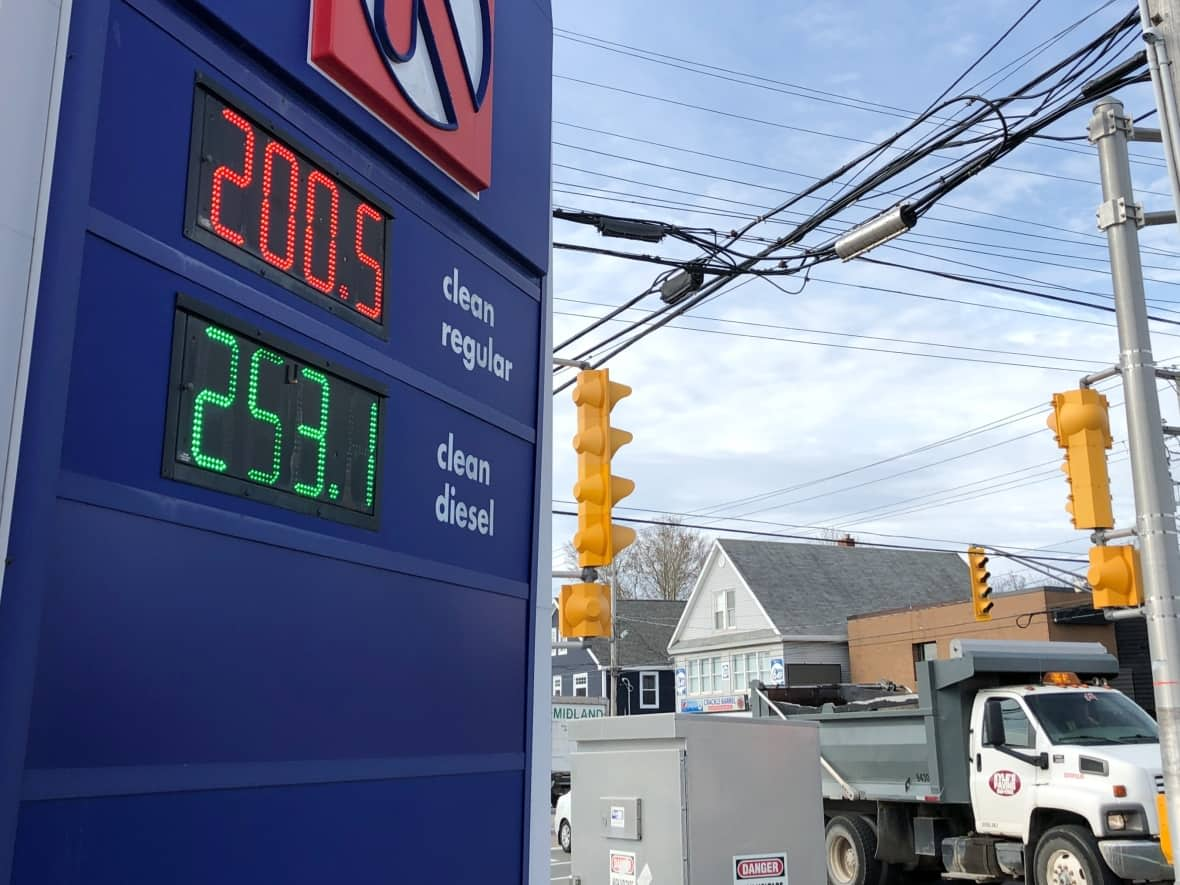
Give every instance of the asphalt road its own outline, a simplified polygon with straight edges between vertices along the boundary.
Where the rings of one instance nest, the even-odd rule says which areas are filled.
[[[570,885],[571,879],[571,870],[570,855],[566,854],[557,844],[556,837],[551,826],[550,877],[551,885]]]

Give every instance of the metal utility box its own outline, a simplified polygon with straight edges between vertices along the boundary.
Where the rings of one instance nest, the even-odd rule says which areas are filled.
[[[818,734],[814,723],[789,723],[696,714],[660,714],[581,721],[569,725],[575,749],[571,757],[572,876],[574,885],[819,885],[825,882],[824,841]]]

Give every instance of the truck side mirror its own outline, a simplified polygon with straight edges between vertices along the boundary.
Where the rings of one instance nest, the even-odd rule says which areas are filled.
[[[982,742],[984,746],[1002,746],[1006,744],[1005,728],[1000,704],[993,701],[985,704],[984,719],[985,738]]]

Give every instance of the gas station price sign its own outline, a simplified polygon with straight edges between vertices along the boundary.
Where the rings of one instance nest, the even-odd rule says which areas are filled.
[[[385,295],[391,240],[392,215],[373,200],[308,158],[306,154],[209,90],[208,85],[198,84],[195,90],[186,205],[185,235],[375,334],[386,337]]]
[[[367,528],[377,528],[378,471],[384,393],[381,386],[265,336],[246,333],[232,321],[180,295],[174,321],[173,349],[163,473],[170,478]]]

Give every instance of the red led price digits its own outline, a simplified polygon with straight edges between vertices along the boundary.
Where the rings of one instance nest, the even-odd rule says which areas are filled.
[[[299,186],[299,165],[294,153],[279,143],[272,140],[267,146],[264,153],[263,178],[263,195],[260,217],[259,247],[263,258],[269,263],[285,271],[289,271],[294,264],[296,243],[296,217]],[[285,254],[281,256],[271,251],[269,244],[271,215],[271,203],[274,159],[277,154],[288,164],[289,176]]]
[[[365,250],[365,240],[384,246],[388,216],[360,198],[352,191],[233,109],[223,106],[213,120],[219,118],[242,133],[240,149],[235,132],[231,141],[221,132],[204,158],[213,164],[240,150],[242,156],[216,166],[211,177],[208,225],[218,237],[248,252],[327,297],[346,301],[362,316],[378,323],[382,322],[384,277],[383,258]],[[357,286],[356,264],[368,269],[372,276],[371,295],[365,297],[361,290],[370,288],[365,271]],[[255,166],[258,152],[262,156],[261,188],[255,182]],[[232,205],[227,205],[228,186],[241,192],[232,196]],[[253,217],[257,217],[257,243],[249,242],[253,237]],[[352,231],[340,229],[343,202],[344,225],[353,224]],[[302,238],[298,233],[302,199]],[[226,219],[237,220],[237,227],[226,224]],[[378,225],[375,237],[372,222]]]
[[[229,108],[224,108],[222,114],[225,119],[245,134],[243,171],[239,173],[224,165],[217,168],[213,175],[212,184],[210,219],[213,228],[219,236],[239,246],[244,245],[245,239],[242,234],[223,224],[221,220],[222,196],[223,183],[227,179],[235,185],[243,189],[249,186],[253,175],[254,149],[254,132],[250,122]]]
[[[339,193],[334,181],[316,169],[308,178],[306,219],[307,223],[305,231],[303,268],[305,278],[310,285],[326,294],[330,294],[335,286],[336,270],[336,245],[339,210]],[[331,195],[328,254],[327,261],[327,276],[324,280],[315,275],[312,268],[313,252],[313,239],[315,227],[317,184],[329,190]],[[347,297],[347,292],[341,291],[341,298]]]
[[[358,302],[355,306],[358,311],[371,319],[380,321],[382,309],[383,275],[381,263],[376,259],[364,252],[362,243],[364,228],[364,219],[368,218],[379,222],[383,221],[383,216],[372,207],[362,202],[357,208],[355,228],[355,248],[357,256],[361,263],[372,269],[375,279],[373,304],[369,305]]]

